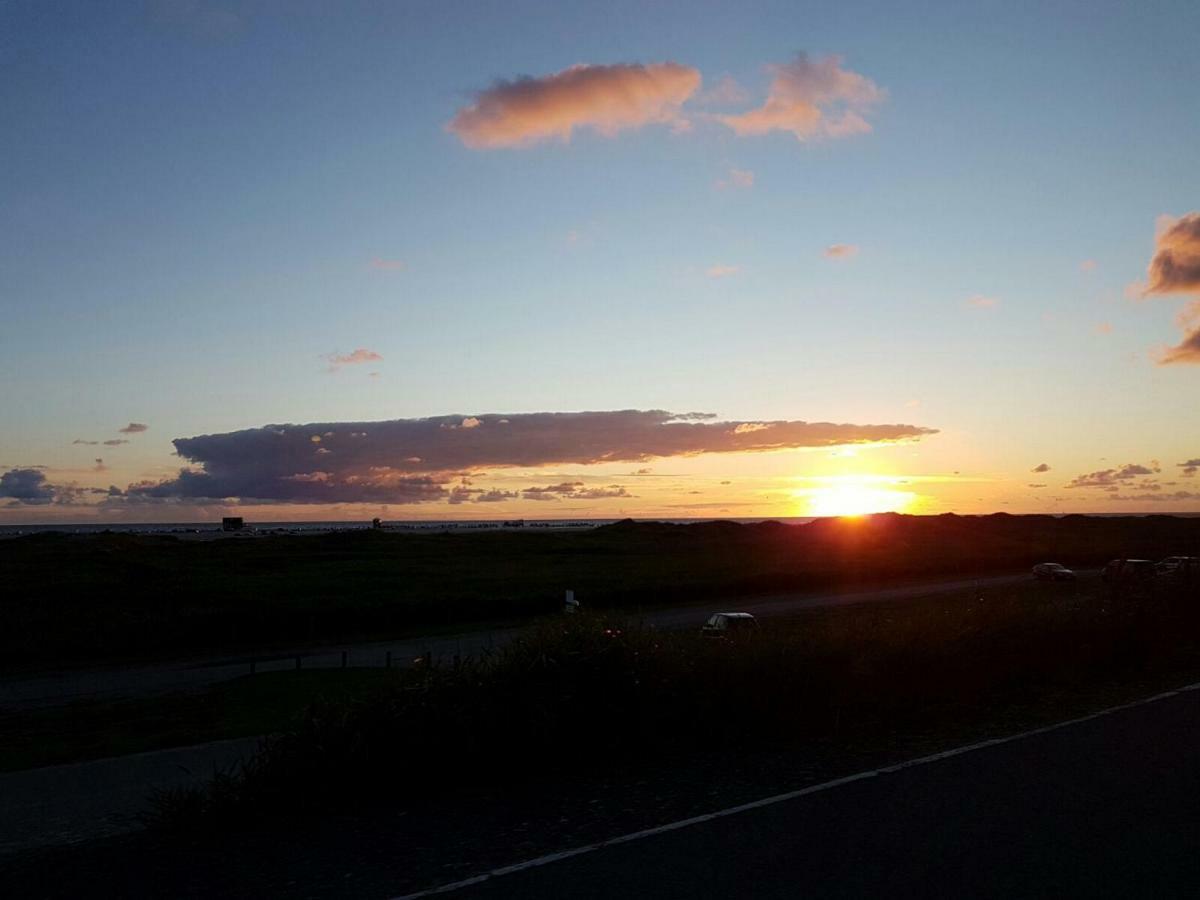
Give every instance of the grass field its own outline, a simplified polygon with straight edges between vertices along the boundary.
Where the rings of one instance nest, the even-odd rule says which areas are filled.
[[[712,752],[744,752],[844,741],[886,743],[893,735],[942,732],[1009,716],[1017,709],[1066,710],[1081,699],[1136,683],[1194,676],[1200,669],[1200,607],[1195,596],[1163,593],[1118,596],[1095,580],[1081,584],[1036,584],[867,607],[816,610],[765,625],[746,639],[713,642],[693,632],[664,633],[632,626],[621,618],[584,615],[546,623],[488,658],[416,672],[358,695],[319,699],[235,775],[222,775],[205,791],[185,791],[160,799],[165,820],[192,823],[291,811],[355,807],[385,801],[403,804],[473,784],[518,784],[520,780]]]
[[[568,587],[590,608],[620,609],[857,584],[889,584],[904,578],[1011,571],[1048,559],[1078,566],[1098,565],[1115,556],[1149,557],[1200,552],[1200,518],[1153,517],[1109,518],[992,515],[917,517],[888,514],[852,520],[821,520],[805,525],[711,523],[684,525],[627,522],[586,531],[492,532],[461,534],[396,534],[371,531],[192,542],[168,536],[39,534],[0,542],[0,670],[84,665],[91,662],[173,657],[186,652],[230,652],[309,642],[391,637],[447,626],[516,619],[556,610]]]

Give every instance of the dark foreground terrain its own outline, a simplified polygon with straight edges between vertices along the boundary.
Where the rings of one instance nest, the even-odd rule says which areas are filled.
[[[1079,567],[1096,567],[1111,558],[1200,554],[1200,519],[1163,516],[1111,518],[990,515],[919,517],[884,514],[861,519],[819,520],[806,525],[710,523],[687,525],[625,522],[588,531],[401,534],[368,531],[204,541],[131,534],[74,535],[46,533],[0,542],[0,669],[44,668],[205,652],[394,636],[474,623],[507,621],[558,610],[565,589],[574,589],[586,607],[629,610],[767,593],[895,584],[906,579],[1008,572],[1048,559]]]

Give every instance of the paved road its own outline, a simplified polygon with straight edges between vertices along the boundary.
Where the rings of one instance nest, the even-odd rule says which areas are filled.
[[[1195,690],[1044,733],[893,772],[885,772],[824,791],[508,874],[450,893],[465,898],[617,898],[974,897],[1193,897],[1200,880],[1200,691]]]
[[[0,679],[0,708],[12,710],[59,705],[81,699],[147,696],[183,690],[196,690],[249,674],[254,653],[233,658],[225,656],[141,666],[100,668]],[[763,617],[784,616],[804,609],[896,600],[979,587],[991,587],[1028,580],[1028,573],[978,578],[928,581],[897,588],[834,593],[790,594],[755,598],[749,601],[714,601],[699,605],[646,612],[642,620],[657,627],[669,629],[696,627],[715,609],[736,608]],[[329,668],[341,666],[343,648],[350,666],[383,666],[390,653],[394,665],[408,665],[417,657],[427,654],[444,659],[477,654],[511,640],[521,629],[517,627],[466,632],[435,637],[363,643],[322,650],[303,648],[258,654],[253,669],[260,672],[294,669],[299,656],[303,668]]]
[[[258,738],[228,740],[114,758],[0,774],[0,856],[43,846],[68,844],[119,834],[140,828],[138,814],[149,810],[147,799],[153,790],[187,786],[205,780],[217,769],[227,768],[250,754],[257,746]]]

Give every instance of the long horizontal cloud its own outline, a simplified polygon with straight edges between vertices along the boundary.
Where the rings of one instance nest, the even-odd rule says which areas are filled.
[[[800,142],[816,138],[838,138],[871,131],[871,127],[865,117],[884,97],[883,90],[865,76],[843,68],[841,59],[835,56],[813,61],[801,53],[791,63],[769,66],[773,76],[766,101],[761,107],[741,114],[716,116],[718,120],[742,136],[766,134],[775,131],[791,132]]]
[[[632,461],[708,453],[751,452],[914,439],[936,430],[910,425],[864,425],[786,421],[717,421],[710,414],[628,410],[602,412],[461,415],[383,421],[274,425],[228,433],[175,439],[176,453],[194,465],[172,480],[129,486],[130,497],[237,498],[301,502],[360,502],[418,503],[451,497],[448,485],[476,469]],[[601,496],[572,484],[571,497]],[[472,493],[459,484],[460,501]]]
[[[697,69],[671,62],[652,64],[576,65],[551,75],[496,82],[492,87],[478,93],[473,104],[459,110],[446,127],[468,146],[477,149],[520,147],[555,138],[567,142],[576,128],[590,128],[605,136],[654,123],[683,124],[680,106],[698,90],[702,79]]]

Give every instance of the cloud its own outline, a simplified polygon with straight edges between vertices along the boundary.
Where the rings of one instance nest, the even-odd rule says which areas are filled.
[[[706,275],[710,278],[719,279],[731,276],[738,273],[741,267],[736,265],[717,264],[709,267],[706,271]]]
[[[111,439],[103,441],[103,445],[113,447],[128,444],[131,442],[126,439]]]
[[[550,75],[497,81],[493,86],[478,93],[473,103],[459,110],[447,126],[468,148],[485,149],[525,147],[548,140],[569,141],[575,129],[587,127],[606,137],[649,124],[669,124],[679,129],[688,127],[679,108],[700,88],[701,76],[697,69],[671,62],[651,64],[577,65]]]
[[[1090,272],[1095,270],[1097,266],[1096,260],[1092,259],[1086,259],[1081,261],[1079,265],[1080,270],[1084,272]]]
[[[10,498],[20,504],[31,505],[45,505],[54,501],[56,494],[55,488],[46,482],[46,475],[38,468],[29,467],[25,468],[14,468],[0,475],[0,498]]]
[[[823,252],[823,256],[832,259],[848,259],[853,257],[858,254],[860,249],[857,245],[849,244],[834,244],[827,247]]]
[[[374,351],[363,348],[359,348],[345,355],[336,352],[323,355],[323,359],[329,362],[328,372],[335,372],[344,366],[355,365],[371,362],[382,361],[383,357]]]
[[[1155,295],[1185,293],[1200,293],[1200,213],[1190,213],[1178,219],[1167,216],[1160,217],[1155,244],[1155,251],[1148,268],[1148,280],[1143,290],[1143,295]]]
[[[233,432],[175,439],[176,453],[191,464],[171,480],[131,485],[126,494],[136,498],[240,499],[285,502],[365,502],[418,503],[450,499],[452,485],[463,473],[481,469],[646,461],[655,458],[713,453],[750,452],[918,439],[937,430],[904,424],[866,425],[781,420],[766,422],[717,421],[711,414],[628,410],[595,412],[456,415],[391,421],[273,425]],[[317,470],[328,474],[321,481],[295,478]],[[470,419],[479,424],[462,427]]]
[[[1200,364],[1200,300],[1196,300],[1187,305],[1176,317],[1177,324],[1185,333],[1183,340],[1176,346],[1168,348],[1160,354],[1158,361],[1160,365],[1179,363]]]
[[[719,189],[748,189],[753,187],[755,182],[755,176],[753,172],[749,170],[744,170],[731,167],[726,178],[716,181],[715,186]]]
[[[1184,477],[1194,477],[1200,469],[1200,456],[1177,464],[1181,468],[1181,472]]]
[[[383,271],[403,271],[408,266],[403,260],[395,259],[391,259],[375,257],[371,259],[369,264],[372,269]]]
[[[1112,494],[1108,499],[1120,501],[1141,501],[1172,502],[1200,500],[1200,492],[1192,492],[1181,490],[1176,492],[1162,493],[1147,493],[1132,495],[1124,494]]]
[[[997,298],[977,294],[968,298],[966,302],[971,307],[983,309],[989,309],[998,306],[1000,302]]]
[[[1051,468],[1048,464],[1044,462],[1034,467],[1031,471],[1035,473],[1042,473],[1047,472],[1051,470]]]
[[[92,471],[99,472],[107,471],[108,467],[104,463],[103,459],[98,457],[94,459],[95,465]]]
[[[717,120],[731,128],[740,136],[760,135],[775,131],[791,132],[800,141],[818,138],[838,138],[871,131],[871,127],[865,118],[886,94],[868,78],[842,67],[840,57],[832,56],[813,61],[801,53],[791,63],[768,66],[773,78],[765,103],[761,107],[741,114],[716,116]]]
[[[119,429],[119,433],[128,434],[142,433],[148,430],[148,425],[141,423],[131,422],[124,427]]]
[[[1097,334],[1108,334],[1112,333],[1114,329],[1112,324],[1109,322],[1100,322],[1094,327]]]
[[[1107,488],[1117,486],[1139,476],[1153,475],[1160,472],[1161,468],[1155,460],[1149,466],[1140,464],[1128,463],[1118,467],[1101,470],[1077,476],[1069,482],[1066,486],[1070,488],[1081,488],[1098,487]]]
[[[475,498],[474,502],[480,503],[508,501],[507,500],[518,498],[517,492],[500,490],[501,489],[492,489],[481,493]]]
[[[101,442],[93,440],[76,439],[71,443],[74,445],[83,445],[94,446],[99,444]]]

